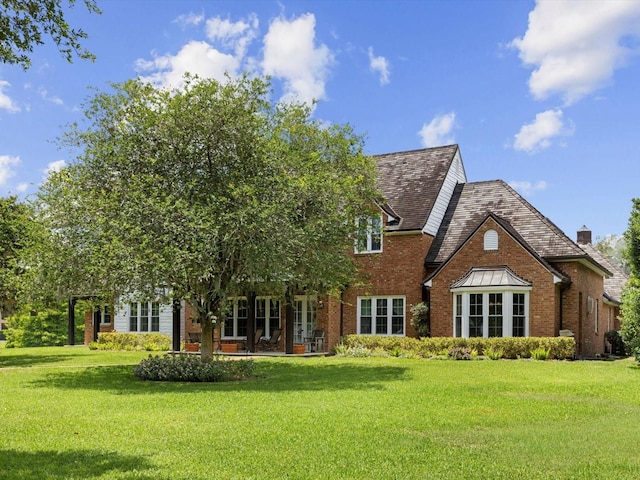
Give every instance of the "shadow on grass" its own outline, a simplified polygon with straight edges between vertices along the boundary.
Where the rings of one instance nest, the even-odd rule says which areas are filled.
[[[88,479],[102,477],[109,477],[128,472],[134,473],[136,479],[152,479],[156,477],[150,473],[145,474],[145,470],[149,470],[154,467],[145,457],[123,455],[112,452],[108,453],[88,450],[65,452],[60,452],[41,450],[26,452],[15,450],[6,450],[0,449],[0,479],[14,480],[23,479],[47,479],[60,480],[72,478],[79,478]]]
[[[267,391],[272,392],[287,391],[346,390],[384,389],[384,383],[402,379],[407,371],[405,367],[395,366],[346,363],[340,364],[333,362],[329,364],[315,363],[260,362],[256,369],[256,377],[246,381],[209,383],[165,382],[143,381],[134,376],[132,366],[108,366],[92,367],[77,371],[57,371],[48,373],[42,378],[29,383],[34,387],[109,391],[124,394],[185,393],[208,391]]]
[[[64,353],[56,354],[26,354],[19,352],[8,354],[6,348],[0,355],[0,368],[17,368],[39,366],[49,364],[60,363],[69,360],[70,356]],[[73,357],[77,358],[86,355],[75,353]]]

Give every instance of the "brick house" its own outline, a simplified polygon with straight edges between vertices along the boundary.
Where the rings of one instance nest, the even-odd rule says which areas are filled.
[[[410,321],[410,307],[424,301],[429,307],[431,336],[558,336],[562,333],[575,335],[579,355],[591,356],[605,352],[604,332],[616,327],[621,286],[625,280],[593,247],[589,238],[583,237],[576,243],[503,181],[468,182],[458,145],[394,153],[377,156],[380,188],[384,196],[379,215],[359,220],[357,227],[362,234],[355,243],[353,254],[365,281],[345,287],[338,297],[318,297],[301,293],[294,301],[294,343],[303,343],[316,328],[325,332],[328,347],[335,346],[345,334],[416,336]],[[172,315],[166,307],[151,303],[123,305],[114,312],[113,327],[118,331],[153,331],[180,332],[180,338],[187,338],[188,332],[200,330],[183,304],[180,315]],[[282,328],[283,335],[277,348],[284,349],[284,304],[278,297],[258,297],[255,301],[255,327],[268,337],[276,328]],[[223,343],[241,342],[247,338],[247,299],[232,299],[221,333]]]

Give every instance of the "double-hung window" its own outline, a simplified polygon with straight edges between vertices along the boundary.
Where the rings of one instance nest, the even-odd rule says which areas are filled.
[[[358,297],[357,327],[359,334],[384,335],[405,335],[405,297]]]
[[[378,253],[382,251],[382,234],[383,230],[382,225],[382,215],[374,215],[370,217],[361,217],[357,220],[355,252],[358,253]]]
[[[129,331],[134,332],[156,332],[160,330],[160,304],[157,302],[144,302],[136,303],[134,302],[129,304]]]

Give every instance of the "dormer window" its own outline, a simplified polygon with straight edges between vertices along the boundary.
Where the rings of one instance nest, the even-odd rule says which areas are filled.
[[[493,251],[498,250],[498,233],[494,230],[487,230],[484,235],[484,251]]]
[[[361,217],[357,220],[356,227],[357,235],[355,249],[355,253],[378,253],[382,251],[382,214],[366,217]]]

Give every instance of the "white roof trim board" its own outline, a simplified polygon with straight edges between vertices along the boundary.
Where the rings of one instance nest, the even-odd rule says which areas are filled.
[[[425,233],[435,237],[448,207],[456,185],[459,183],[465,183],[467,181],[459,149],[457,150],[454,158],[450,166],[443,184],[429,216],[422,230]]]

